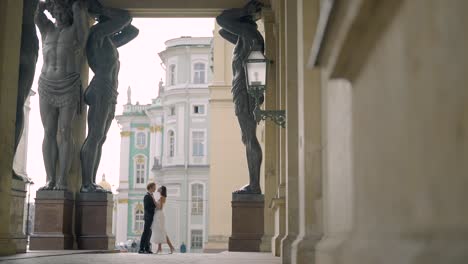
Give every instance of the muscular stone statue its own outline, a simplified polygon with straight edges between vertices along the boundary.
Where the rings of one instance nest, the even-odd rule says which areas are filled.
[[[41,119],[44,127],[44,137],[42,149],[47,179],[47,184],[40,189],[45,190],[66,190],[68,174],[71,166],[74,143],[72,136],[72,124],[80,106],[82,90],[80,73],[84,58],[83,54],[87,36],[87,15],[81,1],[67,0],[46,0],[46,2],[39,2],[35,17],[35,21],[41,33],[43,48],[42,46],[44,62],[39,80],[39,88],[38,86]],[[48,10],[55,19],[55,24],[46,17],[44,10]]]
[[[20,61],[17,102],[15,132],[15,143],[14,148],[16,153],[23,131],[24,125],[24,104],[28,97],[33,82],[38,55],[39,43],[37,35],[36,28],[34,21],[34,14],[39,0],[25,0],[23,7],[22,33],[21,38]],[[22,177],[17,175],[15,171],[13,171],[13,176],[18,179],[22,179]]]
[[[233,73],[232,92],[235,105],[235,112],[239,122],[242,134],[242,141],[246,147],[247,160],[250,180],[249,184],[234,193],[261,194],[260,181],[260,171],[262,159],[262,152],[261,147],[256,136],[256,130],[257,124],[253,115],[255,104],[254,98],[248,94],[244,63],[251,50],[264,50],[264,40],[257,28],[256,20],[260,17],[258,15],[261,10],[262,4],[254,0],[251,0],[244,8],[224,10],[216,19],[217,22],[222,28],[219,33],[225,39],[235,45],[232,65]]]
[[[95,74],[90,84],[85,93],[85,102],[89,105],[88,120],[88,135],[83,145],[80,153],[82,172],[82,183],[81,192],[108,192],[96,183],[96,175],[101,156],[102,147],[115,114],[115,106],[117,102],[118,74],[120,65],[117,48],[127,43],[135,38],[139,33],[138,29],[130,24],[132,19],[127,11],[118,9],[102,7],[97,0],[93,0],[94,4],[90,5],[90,13],[97,16],[98,23],[91,28],[86,48],[87,56],[89,65]]]

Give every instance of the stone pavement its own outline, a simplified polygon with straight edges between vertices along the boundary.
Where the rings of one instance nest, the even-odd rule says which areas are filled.
[[[272,256],[270,253],[254,253],[232,252],[225,252],[214,254],[198,254],[190,253],[184,254],[178,253],[172,254],[158,254],[148,255],[133,253],[98,253],[90,251],[69,251],[43,252],[36,251],[14,256],[0,258],[0,264],[95,264],[178,264],[281,264],[280,258]]]

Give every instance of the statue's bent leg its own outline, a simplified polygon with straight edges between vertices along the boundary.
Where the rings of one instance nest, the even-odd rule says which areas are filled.
[[[71,168],[73,153],[74,143],[72,135],[72,125],[76,115],[76,111],[77,107],[75,103],[71,105],[62,107],[59,110],[58,128],[59,138],[59,145],[58,150],[59,156],[59,170],[55,190],[67,190],[67,179],[69,172]]]
[[[108,130],[107,126],[109,113],[110,109],[110,105],[103,102],[90,104],[88,115],[88,135],[81,149],[80,154],[82,170],[82,183],[81,192],[86,192],[105,191],[94,183],[98,164],[97,159],[100,159],[100,154],[102,145],[105,138],[105,134]]]
[[[57,138],[58,112],[58,108],[51,105],[40,97],[39,99],[40,105],[40,113],[42,122],[44,129],[44,137],[42,146],[43,158],[47,177],[46,178],[47,184],[43,187],[39,189],[43,190],[50,190],[55,187],[56,179],[56,164],[58,153]]]
[[[104,131],[104,136],[100,141],[98,148],[98,151],[96,156],[94,169],[93,176],[93,182],[96,182],[96,177],[100,162],[103,144],[105,143],[107,137],[106,136],[114,118],[115,114],[115,104],[111,104],[108,106],[108,110],[106,123]]]

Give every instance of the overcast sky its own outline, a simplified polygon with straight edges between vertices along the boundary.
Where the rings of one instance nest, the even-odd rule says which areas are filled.
[[[132,103],[138,101],[142,104],[148,104],[157,94],[159,80],[162,78],[165,83],[165,75],[158,53],[165,49],[164,41],[182,36],[203,37],[212,37],[215,23],[214,18],[176,18],[140,19],[135,18],[132,23],[140,30],[139,36],[133,41],[119,49],[120,60],[121,64],[118,89],[119,95],[116,110],[116,115],[122,114],[122,106],[127,102],[127,89],[130,85],[132,89]],[[42,156],[43,127],[41,121],[39,111],[39,97],[36,93],[31,99],[30,126],[28,142],[28,152],[27,171],[28,175],[35,183],[31,188],[31,202],[35,197],[36,190],[45,185],[46,177]],[[98,171],[96,182],[100,183],[102,174],[106,173],[106,179],[112,186],[114,193],[118,186],[120,151],[120,129],[114,119],[103,148],[101,161]],[[35,81],[31,89],[37,92],[37,82],[43,62],[41,51],[36,68]]]

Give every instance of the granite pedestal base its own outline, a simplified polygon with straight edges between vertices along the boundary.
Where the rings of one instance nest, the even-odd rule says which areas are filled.
[[[93,250],[110,250],[115,248],[115,238],[112,234],[112,228],[113,196],[109,193],[80,193],[77,197],[77,206],[76,231],[78,247],[80,249]]]
[[[30,250],[54,250],[73,249],[73,244],[72,221],[74,202],[73,195],[71,192],[63,191],[36,191],[35,207],[34,233],[30,236]]]
[[[232,235],[229,239],[229,251],[250,252],[260,252],[260,247],[261,241],[264,231],[264,196],[261,194],[237,194],[233,193],[232,198]]]

